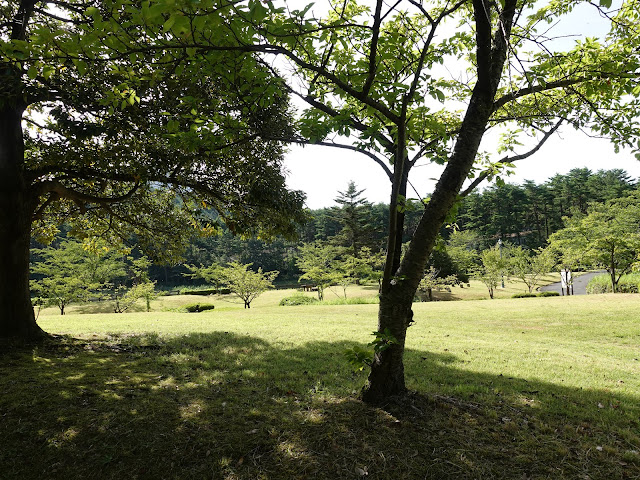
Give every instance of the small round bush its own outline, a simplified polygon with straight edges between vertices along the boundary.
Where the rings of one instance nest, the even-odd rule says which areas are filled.
[[[313,297],[302,295],[294,295],[292,296],[286,297],[281,300],[279,304],[281,306],[287,306],[306,305],[316,303],[320,300]]]
[[[538,297],[543,297],[560,296],[560,293],[555,291],[543,291],[537,294]]]
[[[216,307],[215,306],[211,304],[203,304],[195,303],[197,304],[193,304],[187,305],[183,307],[187,312],[194,313],[200,312],[208,310],[212,310]]]

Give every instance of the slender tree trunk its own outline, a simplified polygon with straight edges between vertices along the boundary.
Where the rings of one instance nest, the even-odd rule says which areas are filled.
[[[414,233],[408,249],[397,270],[391,267],[397,264],[395,237],[398,225],[395,218],[398,195],[407,172],[397,170],[400,162],[394,163],[394,182],[391,201],[389,241],[378,316],[378,332],[389,331],[396,341],[388,348],[375,354],[368,380],[362,391],[363,401],[374,404],[383,404],[391,397],[406,393],[403,361],[406,332],[413,320],[412,302],[440,229],[474,163],[478,149],[493,109],[493,102],[506,57],[507,41],[503,34],[509,35],[516,4],[515,0],[507,0],[501,16],[501,26],[495,37],[492,45],[491,26],[486,15],[486,6],[483,0],[474,0],[474,13],[476,17],[477,33],[478,81],[475,87],[452,154]],[[398,135],[396,159],[402,158],[405,151],[406,117],[402,116],[397,128]]]
[[[615,252],[613,248],[612,248],[610,252],[610,263],[611,267],[610,270],[612,289],[612,293],[617,293],[616,271],[615,266]]]
[[[23,174],[24,148],[21,125],[22,109],[6,100],[0,108],[0,338],[11,338],[32,339],[43,336],[43,332],[36,323],[30,296],[29,281],[29,261],[31,222],[35,206]]]

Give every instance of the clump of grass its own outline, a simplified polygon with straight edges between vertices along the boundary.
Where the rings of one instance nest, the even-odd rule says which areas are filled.
[[[294,294],[296,295],[289,296],[282,299],[279,303],[280,306],[293,306],[315,304],[320,301],[316,298],[301,294]]]

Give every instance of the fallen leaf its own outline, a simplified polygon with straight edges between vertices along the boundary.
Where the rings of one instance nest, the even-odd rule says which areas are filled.
[[[356,467],[356,473],[360,476],[367,476],[368,474],[367,467],[363,467],[365,468],[363,469],[359,467]]]

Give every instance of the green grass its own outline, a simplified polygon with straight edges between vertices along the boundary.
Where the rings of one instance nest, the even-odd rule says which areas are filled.
[[[243,308],[243,301],[231,294],[224,295],[209,295],[195,298],[191,295],[171,295],[161,296],[151,302],[151,311],[177,311],[196,301],[215,304],[216,309],[230,309]],[[352,285],[347,288],[347,299],[344,298],[344,290],[340,287],[325,288],[323,303],[328,305],[378,303],[378,285]],[[489,299],[487,288],[480,282],[473,280],[467,285],[452,287],[450,292],[444,291],[433,291],[434,301],[474,300]],[[252,302],[252,308],[277,305],[283,298],[294,295],[300,295],[317,298],[317,292],[305,292],[295,289],[282,289],[266,291]],[[69,314],[82,314],[113,313],[113,302],[107,301],[79,304],[70,304],[65,311]],[[505,278],[505,289],[499,288],[495,292],[495,299],[510,298],[515,294],[528,291],[524,284],[514,279]],[[551,273],[542,278],[542,285],[559,281],[559,274]],[[143,312],[147,309],[144,301],[140,300],[130,308],[129,312]],[[56,307],[47,307],[39,313],[44,316],[60,314]],[[205,287],[196,287],[200,289]]]
[[[279,292],[269,292],[249,311],[237,304],[218,302],[214,311],[191,314],[166,311],[124,314],[42,315],[39,322],[45,330],[63,336],[45,345],[10,350],[0,355],[0,477],[10,479],[53,478],[308,479],[374,478],[381,479],[561,479],[640,478],[640,320],[638,295],[612,295],[414,304],[416,323],[408,330],[406,372],[408,387],[415,392],[408,400],[379,409],[364,405],[356,398],[366,374],[351,372],[342,354],[349,347],[366,345],[376,325],[377,304],[278,307]]]

